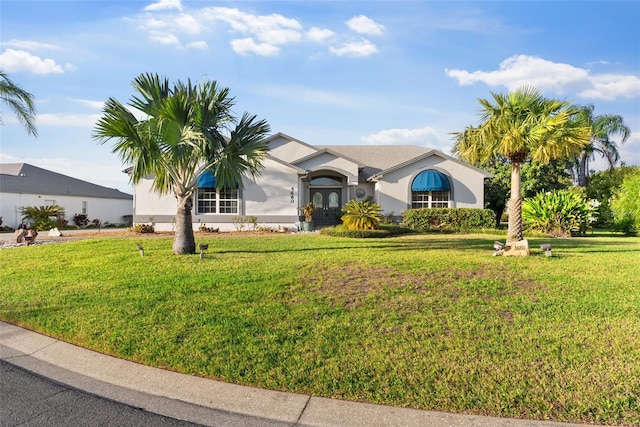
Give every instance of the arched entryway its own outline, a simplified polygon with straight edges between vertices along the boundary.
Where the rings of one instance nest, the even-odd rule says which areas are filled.
[[[309,181],[309,199],[317,208],[313,216],[313,220],[316,227],[332,226],[340,223],[341,211],[343,204],[343,196],[344,180],[341,176],[330,174],[318,174],[311,177]]]

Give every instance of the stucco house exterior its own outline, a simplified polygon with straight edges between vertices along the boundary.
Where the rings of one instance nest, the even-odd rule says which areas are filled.
[[[130,219],[133,212],[133,196],[115,189],[105,187],[74,178],[24,163],[6,163],[0,165],[0,215],[3,220],[3,225],[15,228],[22,222],[22,208],[26,206],[40,206],[59,205],[65,209],[66,218],[72,225],[74,214],[86,214],[90,220],[97,219],[114,224],[124,224]]]
[[[269,152],[264,162],[265,169],[256,181],[244,180],[242,188],[216,188],[215,178],[209,173],[202,174],[194,201],[193,224],[195,230],[204,225],[224,231],[234,230],[239,217],[255,216],[259,226],[294,228],[301,220],[299,207],[311,201],[319,208],[314,215],[315,227],[338,224],[341,209],[348,200],[373,200],[381,206],[384,214],[400,216],[407,208],[418,207],[484,208],[484,181],[492,175],[435,149],[416,146],[386,146],[340,145],[313,146],[279,132],[268,138]],[[151,189],[153,176],[134,186],[134,223],[153,223],[158,231],[171,231],[177,207],[175,198],[171,194],[161,196]]]

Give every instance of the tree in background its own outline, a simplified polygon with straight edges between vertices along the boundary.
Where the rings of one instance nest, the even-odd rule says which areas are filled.
[[[640,173],[637,171],[626,176],[619,190],[614,196],[611,204],[611,208],[615,218],[616,224],[619,229],[627,234],[636,234],[640,233]]]
[[[636,173],[640,173],[640,167],[636,166],[628,166],[622,163],[622,165],[606,171],[599,171],[590,176],[585,190],[587,198],[599,201],[599,214],[596,223],[593,225],[600,228],[614,226],[614,217],[611,208],[612,199],[621,186],[625,178],[631,174]]]
[[[594,106],[590,105],[585,107],[581,107],[577,119],[586,126],[590,127],[591,133],[589,142],[574,160],[573,170],[577,181],[578,186],[586,187],[590,176],[589,163],[589,159],[594,159],[596,153],[600,154],[605,159],[606,159],[610,169],[614,168],[620,159],[617,143],[612,138],[616,135],[620,137],[622,145],[627,140],[631,133],[630,128],[625,124],[622,116],[618,115],[610,115],[606,114],[594,116]]]
[[[37,129],[35,125],[36,115],[34,100],[34,96],[30,93],[24,90],[14,83],[11,80],[5,72],[0,71],[0,100],[12,110],[20,122],[30,134],[37,138]],[[0,126],[4,123],[0,116]]]
[[[589,142],[590,129],[575,119],[577,111],[569,102],[544,98],[537,89],[526,87],[506,94],[491,93],[493,100],[479,99],[481,106],[481,123],[478,127],[469,126],[463,131],[454,134],[456,138],[453,151],[460,158],[473,164],[487,162],[503,156],[511,166],[509,213],[509,222],[507,241],[518,241],[523,239],[521,181],[521,166],[528,160],[547,162],[554,159],[573,159]]]
[[[234,188],[241,185],[245,175],[257,176],[263,168],[262,161],[267,151],[266,136],[270,130],[268,123],[246,113],[238,121],[231,110],[236,102],[229,95],[229,89],[221,87],[213,80],[196,85],[179,81],[170,86],[168,79],[150,74],[142,74],[131,83],[139,95],[131,97],[129,105],[147,117],[139,121],[130,110],[112,97],[106,102],[102,116],[96,124],[94,136],[101,144],[115,139],[113,152],[118,154],[124,163],[131,165],[131,182],[136,185],[146,176],[153,175],[153,189],[162,194],[173,193],[177,200],[177,210],[173,248],[174,255],[195,253],[195,240],[192,221],[193,197],[197,188],[197,180],[205,171],[211,171],[216,179],[216,185],[221,188]]]
[[[522,165],[521,172],[522,178],[521,182],[522,188],[522,194],[524,198],[532,197],[541,192],[545,192],[566,189],[572,185],[571,177],[567,170],[567,160],[553,160],[548,162],[527,161]],[[473,165],[483,169],[493,174],[493,178],[485,182],[485,207],[494,211],[496,218],[496,228],[499,224],[510,196],[510,166],[505,158],[484,164]]]

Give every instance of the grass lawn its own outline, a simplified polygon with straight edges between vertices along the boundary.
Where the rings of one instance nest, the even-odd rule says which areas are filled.
[[[197,235],[197,241],[210,243],[206,256],[173,256],[171,238],[105,238],[0,250],[0,319],[92,349],[145,364],[229,382],[335,398],[417,408],[522,418],[629,425],[640,425],[640,239],[601,235],[552,241],[554,257],[544,257],[537,248],[549,239],[532,239],[533,256],[525,258],[491,257],[493,241],[505,239],[496,235],[414,235],[382,239],[345,239],[320,235],[212,236]],[[135,242],[144,243],[145,257],[140,257]]]

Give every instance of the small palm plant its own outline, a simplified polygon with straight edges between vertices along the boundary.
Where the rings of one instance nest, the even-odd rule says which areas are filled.
[[[354,200],[351,200],[347,202],[342,210],[344,213],[341,218],[342,221],[345,226],[350,229],[361,230],[372,230],[377,229],[381,221],[381,207],[376,203],[368,201],[364,201],[358,202]]]
[[[309,222],[313,220],[313,215],[317,209],[313,202],[310,202],[299,208],[304,217],[306,222]]]
[[[26,206],[22,211],[23,217],[23,221],[26,220],[33,222],[33,227],[37,230],[48,230],[57,226],[57,220],[60,218],[64,218],[65,214],[64,208],[58,205],[50,205],[48,206]]]

